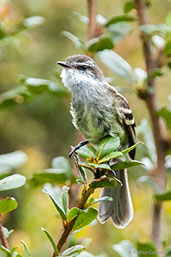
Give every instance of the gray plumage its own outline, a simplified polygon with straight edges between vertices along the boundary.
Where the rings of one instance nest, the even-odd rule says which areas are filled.
[[[64,67],[61,74],[62,80],[65,86],[70,90],[72,95],[71,112],[73,119],[73,123],[76,128],[79,129],[88,141],[94,143],[98,143],[100,139],[108,135],[113,136],[118,135],[121,141],[121,145],[123,149],[135,143],[135,124],[132,112],[128,104],[127,100],[105,81],[104,77],[102,72],[92,58],[84,55],[75,55],[67,58],[65,62],[57,62]],[[103,190],[102,195],[112,196],[113,200],[112,202],[106,201],[100,203],[99,208],[99,219],[101,223],[104,223],[110,216],[115,226],[119,228],[123,228],[133,219],[133,208],[129,188],[126,169],[121,171],[117,171],[117,176],[122,182],[123,186],[118,185],[116,188],[108,188]],[[134,159],[135,151],[132,151],[129,156]]]

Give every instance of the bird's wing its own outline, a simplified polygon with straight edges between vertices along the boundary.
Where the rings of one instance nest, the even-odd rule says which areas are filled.
[[[131,109],[126,98],[119,93],[111,86],[107,83],[106,82],[106,86],[107,86],[109,91],[114,95],[115,102],[115,106],[117,113],[119,117],[123,123],[125,128],[125,130],[127,133],[128,134],[129,146],[131,146],[136,143],[136,130],[135,132],[136,126],[133,114]],[[134,159],[135,155],[135,149],[129,153],[129,156],[132,158],[130,159]]]
[[[115,104],[116,110],[120,118],[123,122],[125,129],[128,134],[129,146],[130,146],[136,143],[136,134],[135,129],[136,127],[134,117],[129,105],[128,102],[125,97],[118,93],[115,93]],[[129,153],[129,154],[132,159],[134,159],[135,155],[135,149]]]

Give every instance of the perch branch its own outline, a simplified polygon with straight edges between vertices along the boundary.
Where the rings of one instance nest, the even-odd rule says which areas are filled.
[[[0,212],[0,237],[2,244],[5,248],[9,249],[9,247],[7,239],[4,234],[3,230],[2,221],[2,215]]]

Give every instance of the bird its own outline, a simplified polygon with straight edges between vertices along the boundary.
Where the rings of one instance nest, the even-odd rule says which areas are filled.
[[[88,143],[98,144],[99,141],[107,136],[113,136],[111,137],[119,136],[122,150],[136,143],[135,120],[131,109],[126,98],[118,92],[114,87],[106,82],[103,72],[92,58],[86,55],[77,54],[70,56],[64,61],[56,61],[62,67],[61,78],[64,85],[71,93],[72,100],[71,101],[71,114],[73,118],[73,125],[82,133],[86,140],[81,142],[75,147],[73,151]],[[102,196],[108,196],[112,198],[112,201],[104,201],[100,202],[99,207],[98,219],[103,225],[110,217],[114,226],[121,229],[125,228],[133,218],[134,214],[133,206],[128,182],[127,169],[115,171],[116,177],[121,181],[122,186],[118,184],[115,188],[106,188],[102,189]],[[135,149],[129,153],[129,158],[134,159],[135,155]]]

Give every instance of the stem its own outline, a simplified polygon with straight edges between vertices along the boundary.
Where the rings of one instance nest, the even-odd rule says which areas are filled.
[[[96,0],[95,0],[87,0],[88,8],[88,15],[89,19],[88,28],[88,33],[87,38],[88,36],[88,41],[95,37],[96,35],[97,24],[96,19],[97,2]]]
[[[157,167],[155,171],[154,178],[156,183],[158,187],[158,192],[161,193],[165,191],[166,185],[166,178],[165,159],[168,143],[167,134],[165,126],[163,120],[159,117],[158,117],[156,113],[159,108],[159,106],[156,85],[156,79],[150,79],[150,75],[154,72],[154,69],[158,67],[160,62],[161,54],[160,50],[158,55],[155,59],[152,53],[151,37],[147,35],[141,34],[142,44],[147,73],[148,77],[147,82],[147,96],[145,100],[151,118],[153,129],[155,143],[157,155]],[[162,237],[161,233],[162,227],[162,212],[163,206],[161,203],[157,203],[154,199],[152,213],[152,226],[151,239],[155,244],[159,251],[162,247]],[[148,19],[147,13],[146,11],[145,0],[134,0],[137,11],[137,15],[139,20],[139,25],[144,25],[149,24]]]
[[[2,244],[5,248],[9,249],[9,247],[7,239],[4,234],[2,224],[2,215],[0,212],[0,237]]]
[[[77,219],[77,217],[67,223],[66,224],[64,227],[64,230],[57,244],[57,247],[59,251],[60,252],[63,246],[71,232]],[[78,203],[76,207],[80,209],[84,209],[85,204],[89,197],[94,191],[95,189],[91,187],[91,182],[87,189],[86,188],[85,186],[84,189],[83,189],[81,198]],[[55,252],[54,252],[52,257],[54,257],[56,256]]]

